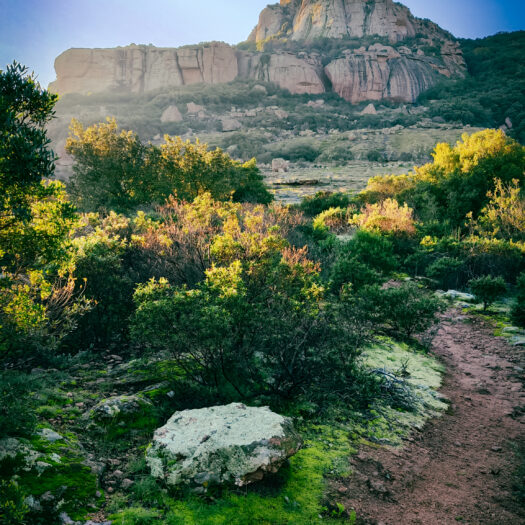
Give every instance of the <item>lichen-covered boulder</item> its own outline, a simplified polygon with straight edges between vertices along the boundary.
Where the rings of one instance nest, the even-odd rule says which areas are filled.
[[[475,297],[474,295],[454,290],[447,290],[449,291],[443,293],[442,296],[448,299],[454,300],[458,301],[473,302],[475,301]]]
[[[176,412],[165,425],[157,430],[145,456],[153,477],[164,479],[170,485],[186,485],[203,492],[208,486],[227,484],[241,486],[260,480],[268,473],[275,473],[301,446],[301,438],[295,431],[291,420],[273,412],[267,407],[251,407],[238,403],[228,405]]]
[[[86,416],[96,422],[105,423],[122,419],[127,419],[150,409],[152,405],[150,401],[138,395],[123,395],[121,396],[116,396],[102,400],[87,413]]]

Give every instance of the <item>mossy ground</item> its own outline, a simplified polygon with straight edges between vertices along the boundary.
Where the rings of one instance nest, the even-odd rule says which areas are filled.
[[[363,353],[363,364],[370,369],[383,369],[402,378],[416,401],[412,409],[395,408],[384,399],[359,412],[342,411],[338,416],[312,415],[298,424],[306,444],[274,478],[242,490],[226,490],[202,497],[180,493],[171,493],[149,476],[143,459],[145,450],[155,429],[176,410],[190,406],[192,392],[177,385],[177,371],[171,361],[139,359],[109,366],[87,358],[88,363],[77,363],[67,375],[62,372],[50,373],[45,381],[48,386],[40,391],[38,401],[39,427],[53,428],[66,439],[51,443],[39,437],[30,439],[30,445],[44,456],[49,466],[39,476],[32,471],[19,473],[19,482],[25,493],[38,497],[49,491],[63,499],[60,509],[74,519],[87,518],[91,512],[102,511],[118,525],[137,525],[163,523],[168,525],[235,524],[301,525],[320,523],[352,523],[357,518],[326,492],[327,481],[351,475],[348,459],[362,443],[399,446],[414,427],[421,427],[427,419],[446,409],[446,405],[437,393],[444,367],[432,357],[407,345],[384,339]],[[113,421],[93,432],[87,430],[85,416],[95,404],[111,395],[142,394],[155,406],[154,413],[141,413],[125,421]],[[104,493],[100,486],[107,487],[107,477],[98,485],[96,476],[85,463],[88,453],[97,461],[107,462],[108,458],[119,459],[119,469],[135,483],[125,490],[117,484],[113,493]]]

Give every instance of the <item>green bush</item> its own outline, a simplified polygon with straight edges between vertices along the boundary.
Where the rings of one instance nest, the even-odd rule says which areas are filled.
[[[366,157],[368,161],[373,162],[385,162],[386,160],[383,153],[378,150],[371,150],[367,152]]]
[[[400,285],[396,285],[383,289],[376,286],[365,287],[360,293],[361,297],[370,305],[371,317],[378,325],[383,327],[387,332],[403,339],[410,340],[414,335],[423,333],[438,322],[437,314],[445,309],[445,304],[432,293],[413,282],[405,282]]]
[[[341,319],[339,308],[325,297],[319,267],[307,258],[305,249],[293,249],[277,231],[283,232],[270,210],[241,208],[222,205],[219,212],[217,232],[208,239],[213,264],[206,270],[204,280],[191,287],[170,285],[166,280],[158,280],[139,286],[135,294],[136,312],[132,320],[132,339],[146,348],[170,353],[189,380],[207,387],[211,395],[223,401],[238,399],[269,398],[276,403],[301,397],[322,400],[336,391],[342,396],[354,396],[356,404],[361,401],[361,389],[366,382],[360,375],[356,362],[362,340],[356,336],[356,326]]]
[[[27,525],[26,517],[29,512],[29,508],[25,502],[25,498],[26,496],[14,481],[0,480],[0,525]]]
[[[10,371],[0,371],[0,438],[8,436],[27,436],[31,434],[35,427],[36,421],[32,399],[33,396],[31,391],[36,385],[36,381],[33,377],[21,372],[12,370]]]
[[[389,238],[379,233],[363,230],[358,230],[352,239],[344,246],[343,253],[355,258],[380,273],[387,275],[397,268],[399,263],[394,251],[394,244]]]
[[[345,193],[329,192],[325,192],[318,192],[313,196],[308,196],[303,199],[299,205],[299,209],[309,217],[314,217],[331,208],[348,208],[351,202],[351,196]]]
[[[74,173],[68,187],[76,202],[85,211],[109,211],[128,212],[142,206],[161,204],[172,194],[180,200],[192,200],[198,195],[208,191],[215,199],[242,201],[268,203],[274,199],[264,186],[263,177],[253,160],[243,164],[233,160],[220,149],[209,150],[207,145],[199,142],[184,141],[178,137],[165,136],[165,142],[160,147],[142,142],[135,132],[119,130],[115,119],[108,119],[108,122],[85,128],[77,121],[73,121],[66,148],[75,160]]]
[[[519,275],[517,283],[517,289],[516,302],[512,310],[512,319],[518,326],[525,327],[525,272]]]
[[[344,285],[351,284],[352,290],[358,291],[364,286],[376,284],[382,281],[382,275],[375,270],[355,257],[339,257],[335,262],[332,267],[330,275],[330,288],[333,293],[338,293],[342,290]]]
[[[478,301],[483,303],[483,309],[486,310],[498,299],[505,295],[507,288],[505,281],[502,277],[494,277],[490,275],[482,277],[470,281],[468,285]]]
[[[426,276],[437,281],[439,287],[444,290],[453,289],[457,289],[459,286],[464,262],[456,258],[446,257],[441,257],[431,264],[426,271]]]

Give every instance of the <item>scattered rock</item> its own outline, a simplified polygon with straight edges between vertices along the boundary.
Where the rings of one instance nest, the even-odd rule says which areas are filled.
[[[53,430],[48,428],[43,428],[38,431],[38,435],[39,435],[44,439],[52,443],[56,442],[57,441],[62,441],[64,440],[63,436],[62,436]]]
[[[301,439],[294,430],[291,420],[272,412],[266,407],[250,407],[236,402],[226,406],[219,406],[195,410],[188,410],[175,413],[166,424],[155,432],[153,440],[146,454],[146,460],[153,477],[165,479],[169,486],[182,484],[207,490],[208,485],[232,484],[242,486],[260,480],[268,473],[276,473],[287,459],[298,451],[301,445]]]
[[[223,117],[221,118],[222,128],[223,132],[228,132],[237,130],[241,128],[242,128],[242,124],[237,120],[233,118],[227,117]]]
[[[449,299],[462,301],[467,302],[471,302],[475,301],[475,297],[474,295],[454,290],[449,290],[446,292],[442,293],[442,296]]]
[[[280,158],[276,158],[272,160],[272,171],[278,173],[288,172],[290,164],[290,162],[284,159]]]
[[[190,103],[187,103],[187,113],[191,115],[193,114],[197,114],[201,111],[204,111],[205,108],[203,106],[196,104],[192,102],[188,102]]]
[[[127,478],[126,478],[122,481],[121,485],[123,489],[127,489],[131,487],[134,483],[135,482]]]
[[[164,123],[177,122],[181,122],[183,119],[183,117],[177,106],[173,105],[169,105],[164,111],[161,116],[160,120]]]
[[[362,110],[360,114],[363,115],[377,115],[377,111],[373,103],[370,103]]]
[[[141,412],[148,409],[152,406],[151,402],[144,398],[136,395],[127,396],[123,395],[109,398],[104,400],[99,403],[90,411],[85,416],[96,422],[110,422],[121,418],[125,418]]]

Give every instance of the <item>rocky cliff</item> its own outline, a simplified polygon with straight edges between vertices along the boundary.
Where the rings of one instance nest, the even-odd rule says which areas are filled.
[[[319,94],[331,90],[353,103],[369,100],[391,99],[406,102],[414,102],[420,93],[437,82],[440,77],[464,75],[465,65],[459,45],[452,36],[431,22],[414,18],[407,8],[390,0],[281,0],[280,4],[269,6],[261,12],[259,21],[242,50],[223,43],[213,43],[176,49],[134,45],[116,49],[71,49],[59,56],[55,63],[57,79],[49,88],[59,93],[83,93],[117,90],[139,93],[165,87],[204,83],[225,83],[240,78],[250,78],[275,83],[293,93]],[[322,37],[338,43],[328,54],[322,50]],[[257,46],[258,50],[246,50],[251,45]],[[269,42],[271,50],[265,49]]]
[[[59,56],[54,63],[58,79],[50,85],[50,89],[62,94],[98,92],[117,89],[137,93],[165,87],[186,85],[197,83],[227,83],[238,77],[238,61],[235,49],[223,43],[211,43],[206,45],[175,49],[132,45],[127,47],[108,49],[70,49]]]
[[[318,38],[340,38],[347,37],[360,38],[373,35],[386,37],[393,43],[415,36],[419,33],[430,36],[429,32],[447,39],[451,37],[436,25],[416,18],[412,15],[408,8],[391,0],[281,0],[280,4],[269,6],[262,11],[258,24],[248,39],[257,43],[278,36],[285,36],[294,40],[312,41]]]

